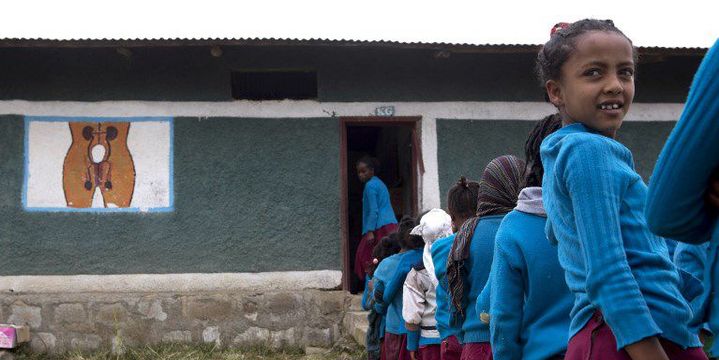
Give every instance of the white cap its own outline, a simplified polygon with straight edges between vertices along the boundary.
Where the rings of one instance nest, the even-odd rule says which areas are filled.
[[[421,235],[426,242],[431,244],[436,240],[451,235],[452,233],[451,218],[444,210],[435,208],[425,214],[420,220],[420,224],[413,228],[410,234],[413,235]]]

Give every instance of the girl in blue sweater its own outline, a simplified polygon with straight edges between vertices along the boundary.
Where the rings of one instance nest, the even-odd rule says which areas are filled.
[[[631,152],[614,138],[633,100],[636,53],[631,41],[610,21],[582,20],[557,30],[539,52],[537,60],[538,73],[550,100],[559,109],[564,127],[545,139],[541,146],[541,158],[544,165],[543,200],[548,217],[547,236],[558,243],[559,261],[565,271],[565,280],[574,297],[566,359],[706,359],[697,336],[688,327],[692,312],[679,290],[679,274],[669,258],[665,241],[649,232],[644,215],[647,187],[634,169]]]
[[[381,346],[384,335],[385,321],[384,315],[377,313],[374,308],[373,287],[373,279],[375,270],[384,259],[397,253],[401,250],[397,237],[397,232],[383,237],[373,250],[372,254],[373,258],[372,262],[367,271],[365,287],[362,297],[361,307],[368,312],[368,328],[366,336],[366,350],[368,354],[368,360],[379,360],[381,357]]]
[[[460,322],[450,322],[451,314],[451,304],[448,291],[448,284],[446,268],[447,260],[455,238],[454,234],[448,237],[435,241],[431,248],[432,263],[435,267],[435,273],[438,283],[436,290],[437,307],[435,317],[441,340],[440,349],[441,360],[459,360],[462,352],[461,342],[463,335]],[[453,230],[460,228],[469,219],[473,217],[477,209],[477,200],[479,192],[479,184],[462,177],[449,191],[447,197],[447,207],[452,223]]]
[[[520,193],[517,205],[503,220],[497,232],[489,283],[480,297],[484,296],[487,288],[491,289],[489,307],[491,344],[494,358],[500,360],[527,360],[562,359],[567,345],[567,334],[569,330],[569,316],[574,300],[564,280],[564,272],[559,263],[556,247],[548,242],[544,233],[546,222],[546,213],[543,206],[541,185],[544,171],[539,153],[542,140],[562,126],[560,116],[556,114],[545,117],[536,124],[525,144],[525,157],[527,165],[526,186]],[[487,309],[480,309],[478,300],[478,314]]]
[[[719,286],[719,228],[717,224],[719,205],[719,40],[707,53],[696,74],[681,116],[669,137],[654,169],[649,188],[646,211],[647,221],[651,230],[659,235],[671,237],[683,243],[704,243],[708,241],[703,280],[706,289],[700,297],[691,303],[702,311],[695,313],[695,326],[706,320],[709,328],[715,335],[719,334],[719,297],[715,294]],[[711,353],[719,356],[719,341],[715,341]],[[687,248],[680,244],[683,249]]]
[[[477,211],[474,217],[465,221],[454,240],[447,262],[447,274],[452,311],[452,320],[462,324],[464,345],[461,359],[492,359],[488,324],[481,321],[475,305],[479,295],[485,286],[489,276],[494,248],[495,234],[504,216],[515,207],[519,191],[523,187],[525,164],[521,159],[511,155],[505,155],[494,159],[486,166],[480,182],[477,203]]]
[[[387,359],[410,360],[410,353],[408,347],[417,349],[417,343],[408,344],[408,341],[419,342],[419,329],[412,331],[407,330],[402,314],[403,306],[403,294],[402,289],[407,275],[414,265],[421,262],[424,242],[420,236],[411,236],[410,232],[416,224],[414,220],[409,217],[401,221],[398,236],[402,250],[398,253],[387,258],[382,261],[375,272],[375,276],[373,281],[375,304],[374,308],[377,313],[386,315],[384,338],[382,348],[382,356]]]
[[[363,213],[362,232],[362,237],[355,256],[354,272],[361,280],[365,276],[367,267],[371,261],[371,252],[381,238],[398,230],[397,220],[390,202],[389,192],[386,186],[375,174],[378,167],[377,161],[373,158],[366,156],[358,161],[356,165],[357,174],[360,181],[365,184],[363,192],[362,209]]]

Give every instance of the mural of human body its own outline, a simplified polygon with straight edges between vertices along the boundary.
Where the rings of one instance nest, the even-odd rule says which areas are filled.
[[[81,208],[91,208],[96,188],[101,191],[104,207],[130,207],[134,191],[136,174],[133,159],[127,144],[127,139],[130,126],[130,122],[68,122],[72,138],[72,142],[65,157],[63,165],[63,189],[68,207]]]

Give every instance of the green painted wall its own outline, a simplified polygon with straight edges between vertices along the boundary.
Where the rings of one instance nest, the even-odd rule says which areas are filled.
[[[0,231],[0,275],[225,272],[247,272],[326,269],[341,269],[339,230],[339,137],[337,120],[326,118],[293,120],[275,119],[203,118],[176,118],[174,132],[174,156],[175,211],[171,213],[31,213],[22,211],[21,194],[23,178],[23,120],[21,116],[0,116]]]
[[[523,158],[523,145],[534,124],[530,121],[504,120],[457,120],[437,119],[438,160],[440,192],[442,207],[446,206],[446,193],[462,175],[478,181],[486,164],[495,157],[506,154],[514,154]],[[648,181],[662,147],[675,123],[671,122],[625,122],[618,134],[618,140],[624,144],[632,151],[637,171]]]

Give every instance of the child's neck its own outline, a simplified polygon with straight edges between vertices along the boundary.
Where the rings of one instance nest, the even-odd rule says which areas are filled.
[[[562,119],[562,127],[574,124],[582,124],[587,128],[592,130],[598,134],[608,137],[612,139],[616,139],[616,135],[617,131],[616,129],[598,130],[591,127],[582,122],[576,121],[563,114]]]

